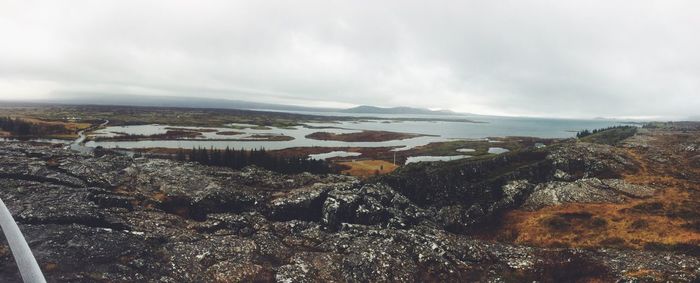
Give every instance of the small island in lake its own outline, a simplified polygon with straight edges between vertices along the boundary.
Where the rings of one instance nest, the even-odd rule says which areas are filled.
[[[372,131],[366,130],[361,132],[337,134],[328,132],[317,132],[304,136],[309,139],[341,141],[350,142],[378,142],[396,140],[400,140],[418,137],[424,135],[408,133],[404,133],[385,131]]]

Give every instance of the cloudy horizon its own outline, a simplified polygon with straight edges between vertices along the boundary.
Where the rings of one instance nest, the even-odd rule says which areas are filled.
[[[75,93],[144,95],[217,98],[307,106],[346,107],[361,105],[422,107],[480,114],[581,118],[604,117],[645,117],[678,119],[695,116],[700,108],[700,40],[697,29],[700,25],[700,3],[692,1],[386,1],[202,1],[192,2],[170,1],[0,1],[0,96],[0,100],[59,99]]]

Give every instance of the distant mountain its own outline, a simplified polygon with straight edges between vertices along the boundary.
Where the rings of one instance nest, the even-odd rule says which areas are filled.
[[[337,111],[340,109],[334,108],[322,108],[298,106],[278,104],[253,102],[248,101],[210,98],[184,97],[162,96],[125,95],[117,94],[85,94],[75,95],[67,94],[61,98],[49,99],[41,102],[67,104],[106,105],[137,106],[164,107],[204,108],[236,109],[249,110],[253,109],[283,111],[300,111],[323,112]]]
[[[387,108],[371,106],[364,105],[346,109],[339,112],[350,113],[377,114],[409,114],[432,115],[457,115],[457,113],[447,110],[431,110],[422,108],[402,107],[395,107]]]
[[[301,111],[310,112],[337,112],[361,114],[384,114],[457,115],[457,113],[447,110],[442,110],[436,111],[422,108],[400,107],[385,108],[365,105],[346,109],[298,106],[281,104],[263,103],[238,100],[207,98],[162,96],[127,95],[102,93],[98,94],[92,93],[66,93],[57,98],[49,99],[41,101],[47,103],[70,104],[99,105],[139,106],[160,107],[206,108],[240,109],[245,110]]]

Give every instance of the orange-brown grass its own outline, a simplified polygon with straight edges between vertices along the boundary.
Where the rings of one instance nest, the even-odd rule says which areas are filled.
[[[372,176],[377,174],[385,174],[394,171],[398,166],[393,164],[393,163],[381,160],[359,160],[353,161],[338,162],[338,164],[349,167],[349,169],[343,170],[342,173],[350,174],[350,175],[362,177],[367,177]]]
[[[657,279],[660,283],[662,281],[661,279],[663,278],[661,273],[657,271],[645,269],[638,269],[640,270],[635,270],[626,272],[627,277],[639,278],[644,277]]]
[[[680,243],[693,244],[700,243],[700,232],[683,227],[689,223],[686,219],[669,215],[664,212],[648,211],[648,207],[656,207],[660,202],[662,209],[669,208],[689,197],[688,193],[675,189],[669,189],[649,199],[632,201],[620,204],[601,203],[597,204],[568,204],[544,208],[536,211],[515,210],[505,216],[502,230],[499,237],[522,244],[551,247],[576,247],[587,248],[604,246],[613,247],[635,248],[639,249],[650,243],[658,243],[671,245]]]
[[[48,262],[44,264],[42,270],[45,272],[52,272],[58,269],[59,265],[56,263],[52,262]]]
[[[167,200],[167,196],[164,192],[160,192],[160,191],[152,195],[151,198],[159,202],[163,202],[163,201]]]
[[[60,134],[49,135],[45,137],[60,139],[74,139],[78,137],[77,132],[88,128],[93,125],[89,123],[70,122],[60,121],[51,121],[43,120],[31,117],[20,117],[20,119],[34,124],[43,125],[55,125],[62,126],[68,133]],[[4,136],[1,132],[0,137]],[[12,133],[7,133],[10,135]]]
[[[91,124],[89,123],[68,122],[60,121],[47,121],[29,117],[22,117],[21,119],[31,123],[49,125],[61,125],[68,130],[75,131],[77,131],[85,129],[91,126]]]
[[[679,244],[700,245],[700,191],[696,183],[655,172],[664,172],[650,163],[644,154],[629,149],[630,156],[640,165],[640,171],[622,176],[627,182],[653,186],[659,189],[654,196],[644,199],[632,199],[623,203],[570,204],[548,207],[535,211],[518,210],[510,211],[504,215],[495,236],[501,240],[536,246],[553,247],[576,247],[580,248],[611,247],[640,249],[653,245],[664,245],[671,246]],[[688,170],[683,164],[678,164],[676,170]]]

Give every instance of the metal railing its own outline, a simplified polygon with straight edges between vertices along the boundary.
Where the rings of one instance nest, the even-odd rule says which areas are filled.
[[[0,200],[0,225],[6,238],[20,272],[22,278],[25,283],[45,283],[46,281],[40,268],[36,260],[33,255],[31,250],[8,209],[1,198]]]

